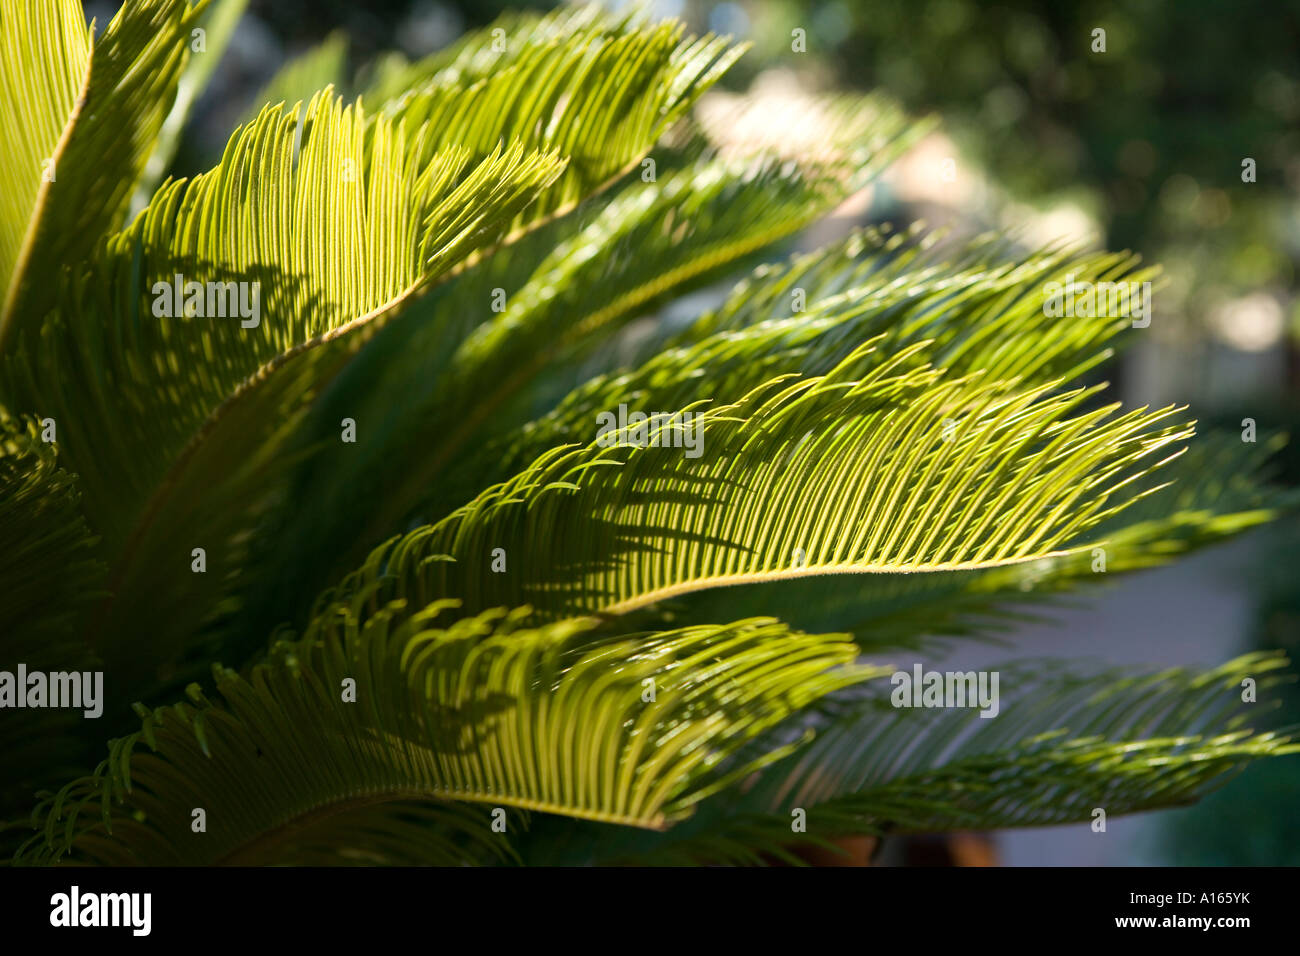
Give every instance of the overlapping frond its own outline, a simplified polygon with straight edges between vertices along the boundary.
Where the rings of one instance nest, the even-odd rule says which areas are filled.
[[[451,148],[420,168],[407,164],[403,124],[366,124],[361,107],[347,106],[327,91],[314,99],[303,116],[272,106],[233,138],[219,167],[188,182],[169,182],[127,230],[111,238],[97,265],[66,294],[62,313],[27,362],[13,362],[17,393],[61,422],[72,467],[96,477],[86,488],[88,509],[111,543],[120,543],[138,518],[137,505],[150,494],[214,412],[266,363],[364,318],[499,236],[514,214],[560,172],[561,159],[511,146],[470,167],[466,150]]]
[[[26,417],[14,418],[0,406],[0,582],[0,670],[14,675],[21,664],[34,671],[94,670],[94,659],[75,627],[79,611],[103,595],[104,567],[96,560],[95,541],[79,509],[77,479],[59,466],[55,444],[41,423]],[[39,708],[18,721],[9,712],[0,723],[0,806],[7,810],[15,799],[29,800],[38,785],[48,785],[81,757],[73,738],[73,726],[82,720],[81,712]]]
[[[429,127],[433,134],[421,145],[421,157],[448,144],[464,145],[477,155],[491,151],[499,141],[536,143],[537,148],[554,149],[569,160],[564,174],[528,214],[533,217],[554,214],[609,183],[652,145],[743,51],[714,36],[684,41],[681,24],[664,23],[651,28],[621,31],[612,36],[583,32],[569,33],[464,88],[435,81],[399,100],[388,112],[411,123]]]
[[[1001,705],[998,719],[981,719],[976,708],[898,709],[880,697],[850,708],[821,730],[811,746],[759,782],[745,797],[769,809],[822,806],[835,815],[851,815],[860,832],[894,830],[931,832],[957,828],[983,829],[1089,821],[1094,807],[1111,816],[1186,803],[1217,786],[1254,756],[1298,752],[1287,734],[1246,730],[1267,711],[1270,680],[1288,662],[1279,655],[1256,653],[1201,674],[1180,669],[1133,677],[1114,671],[1086,678],[1067,674],[1058,666],[1036,675],[1025,664],[1001,668]],[[1255,681],[1260,703],[1245,703],[1242,684],[1248,678]]]
[[[555,124],[540,121],[546,109],[563,113],[578,92],[560,84],[535,116],[479,114],[469,125],[406,121],[399,112],[368,118],[360,103],[348,108],[326,91],[315,98],[305,117],[271,106],[233,138],[220,166],[192,181],[166,184],[132,226],[109,241],[93,272],[74,282],[49,333],[10,364],[11,391],[21,407],[36,407],[63,423],[73,467],[95,461],[95,480],[86,487],[86,506],[114,558],[113,590],[128,593],[136,583],[154,592],[158,567],[210,537],[202,522],[190,525],[190,545],[177,552],[158,525],[175,514],[187,516],[200,496],[227,502],[250,498],[249,488],[228,487],[225,477],[271,459],[273,442],[288,434],[314,394],[417,287],[520,227],[519,211],[544,193],[571,157],[529,149],[546,144]],[[585,122],[622,131],[597,150],[602,161],[625,165],[648,149],[661,129],[715,79],[725,42],[684,40],[679,29],[644,28],[619,20],[600,43],[609,50],[593,65],[583,43],[561,44],[549,64],[557,77],[583,86],[616,76],[637,88],[637,109],[656,118],[631,127],[619,114],[629,102],[583,101]],[[258,288],[265,321],[258,324],[156,315],[158,298],[177,277],[230,289]],[[583,191],[570,182],[549,212],[576,201]],[[466,92],[465,104],[478,103],[479,94]],[[238,538],[246,525],[227,529]]]
[[[897,708],[883,682],[829,697],[799,728],[816,727],[813,741],[734,789],[705,802],[693,817],[663,834],[592,833],[589,827],[559,821],[522,852],[524,862],[700,864],[800,864],[800,847],[827,846],[842,836],[1092,823],[1099,808],[1108,817],[1185,804],[1217,788],[1251,760],[1300,752],[1289,733],[1246,729],[1265,721],[1285,659],[1257,652],[1205,672],[1177,669],[1133,676],[1114,670],[1083,676],[1069,674],[1060,662],[1019,662],[999,669],[1000,708],[996,719],[980,718],[978,707]],[[1254,679],[1259,703],[1243,703],[1242,681]],[[793,812],[803,810],[806,832],[791,833]]]
[[[372,536],[380,537],[409,514],[464,501],[483,485],[482,456],[476,449],[524,418],[539,380],[554,391],[566,375],[578,379],[580,363],[632,319],[667,296],[683,294],[749,254],[762,249],[806,226],[844,194],[842,180],[812,164],[803,169],[770,163],[746,164],[707,162],[682,171],[661,184],[634,184],[608,205],[592,223],[556,248],[520,288],[508,291],[500,316],[473,329],[460,344],[427,405],[458,424],[450,433],[431,434],[428,427],[414,444],[424,453],[411,456],[400,487],[382,496],[382,509],[368,526]]]
[[[453,801],[480,802],[485,822],[491,807],[514,807],[643,827],[662,827],[722,784],[789,751],[781,744],[738,765],[731,757],[765,730],[829,692],[881,673],[852,665],[854,647],[840,638],[800,635],[767,618],[643,635],[601,635],[590,620],[571,620],[536,629],[521,627],[524,612],[493,611],[440,626],[440,618],[457,602],[435,601],[418,610],[420,592],[410,592],[410,602],[382,603],[372,587],[325,609],[299,641],[279,641],[247,674],[216,668],[217,704],[192,685],[189,704],[146,711],[141,731],[113,743],[109,757],[94,776],[75,782],[40,805],[33,818],[41,827],[19,859],[109,863],[280,862],[287,842],[292,860],[305,842],[319,853],[325,842],[316,827],[367,807]],[[205,809],[206,832],[193,832],[191,807]],[[348,825],[374,825],[373,817],[353,815]]]
[[[468,318],[411,336],[421,345],[439,334],[460,342],[451,362],[427,346],[410,350],[416,364],[389,368],[377,408],[389,408],[394,394],[410,394],[419,382],[439,382],[426,404],[413,409],[409,417],[423,429],[404,437],[403,446],[412,450],[398,488],[385,487],[374,496],[383,506],[367,527],[371,539],[387,534],[411,514],[433,519],[474,494],[484,483],[505,478],[493,440],[526,423],[538,403],[551,403],[590,372],[587,363],[605,360],[600,349],[631,321],[673,296],[681,296],[824,215],[905,145],[907,126],[896,113],[869,113],[854,145],[861,150],[871,143],[871,158],[850,169],[810,158],[801,163],[779,162],[763,156],[729,160],[704,158],[651,182],[633,181],[584,225],[557,238],[549,254],[528,271],[467,276],[448,302],[437,302],[438,312]],[[435,412],[440,419],[459,423],[449,433],[426,425]],[[484,309],[496,291],[504,297],[499,318]],[[817,144],[804,144],[812,155]]]
[[[500,481],[555,445],[588,440],[595,415],[623,403],[639,408],[677,409],[697,401],[734,402],[778,375],[826,373],[862,342],[879,337],[879,350],[886,353],[927,341],[934,364],[954,373],[977,371],[1018,383],[1073,379],[1111,354],[1113,336],[1132,319],[1126,314],[1061,319],[1049,317],[1043,307],[1049,282],[1072,274],[1080,282],[1149,281],[1149,273],[1131,271],[1136,260],[1121,254],[1042,253],[1010,260],[988,242],[975,242],[938,261],[913,236],[870,231],[777,266],[766,266],[737,288],[722,307],[701,317],[688,329],[659,345],[641,366],[587,379],[544,417],[523,426],[505,440],[494,442],[475,464]]]
[[[280,72],[210,172],[153,188],[246,0],[134,0],[96,41],[71,0],[0,1],[0,663],[107,671],[105,736],[123,731],[131,700],[169,700],[190,679],[187,703],[137,705],[136,732],[112,741],[106,761],[55,793],[46,790],[17,863],[796,862],[802,846],[845,836],[1081,821],[1185,802],[1217,786],[1246,761],[1300,751],[1287,733],[1255,732],[1283,660],[1254,654],[1206,674],[1069,677],[1058,666],[1003,668],[997,720],[972,708],[899,709],[867,683],[892,671],[857,661],[930,635],[987,635],[1048,596],[1143,567],[1271,518],[1295,499],[1262,487],[1257,465],[1272,447],[1193,435],[1175,409],[1123,411],[1078,381],[1107,359],[1133,317],[1138,258],[985,238],[952,247],[918,231],[858,234],[761,268],[706,314],[635,324],[812,224],[869,180],[923,129],[885,99],[811,97],[767,83],[742,96],[706,92],[744,49],[597,5],[513,15],[415,64],[385,58],[354,86],[339,35]],[[0,728],[0,810],[89,766],[79,714],[50,709]],[[1047,307],[1061,285],[1126,289],[1106,310]],[[206,60],[189,58],[191,27],[210,28]],[[794,836],[791,811],[807,811],[808,831]]]
[[[838,201],[846,187],[838,175],[818,167],[705,161],[651,183],[634,181],[585,221],[556,223],[445,286],[411,301],[390,329],[337,379],[297,441],[305,457],[290,497],[295,506],[266,540],[269,551],[258,560],[262,567],[296,566],[296,580],[288,587],[252,582],[250,615],[237,624],[246,633],[258,633],[284,619],[301,620],[316,592],[397,528],[409,527],[408,515],[439,517],[500,477],[487,441],[528,420],[539,396],[554,395],[582,376],[581,367],[595,349],[649,307],[716,277],[736,261],[792,233]],[[274,391],[264,388],[239,419],[226,422],[208,436],[209,445],[229,440],[254,449],[253,437],[285,417],[271,402]],[[279,377],[310,376],[313,363],[341,362],[351,345],[343,341],[295,358]],[[335,440],[340,420],[357,422],[357,442],[344,445]],[[201,528],[202,506],[182,516],[191,528]]]

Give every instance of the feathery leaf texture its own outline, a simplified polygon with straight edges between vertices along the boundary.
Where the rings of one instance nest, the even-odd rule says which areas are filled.
[[[113,542],[127,534],[118,524],[136,519],[130,504],[143,501],[212,413],[268,361],[363,318],[485,241],[559,171],[559,159],[511,147],[469,169],[467,151],[453,148],[419,169],[406,165],[403,129],[384,122],[367,130],[363,112],[326,92],[315,98],[300,121],[293,111],[270,107],[232,140],[221,166],[192,180],[167,183],[130,227],[110,239],[101,265],[78,282],[65,313],[106,318],[108,323],[79,329],[61,316],[44,337],[21,394],[36,393],[45,380],[60,381],[61,393],[46,389],[46,408],[65,428],[73,468],[97,478],[87,486],[88,511]],[[218,296],[204,289],[199,315],[157,315],[157,296],[172,293],[181,275],[180,303],[190,305],[183,282],[221,282]],[[246,328],[229,294],[242,295],[242,283],[258,298],[259,324]],[[86,403],[86,387],[94,383],[103,401]],[[81,373],[88,354],[103,364]],[[369,141],[370,165],[362,165]]]
[[[0,315],[0,352],[14,335],[27,331],[33,337],[57,299],[58,277],[66,267],[90,259],[101,236],[119,226],[172,102],[189,53],[190,32],[201,11],[182,0],[142,0],[124,5],[82,62],[79,42],[69,36],[76,4],[58,3],[62,14],[57,29],[66,44],[53,71],[59,79],[59,107],[66,92],[66,78],[76,64],[84,64],[75,107],[51,154],[37,155],[48,148],[45,119],[28,128],[18,115],[4,121],[7,142],[23,143],[9,163],[34,163],[32,169],[14,165],[6,175],[6,190],[39,182],[31,218],[9,273]],[[8,28],[0,46],[15,44],[22,50],[27,39]],[[33,69],[48,68],[29,61],[13,77],[23,83]],[[27,94],[23,92],[3,90],[5,103],[22,102]],[[10,15],[4,21],[16,27],[16,18]],[[32,80],[36,87],[53,80]]]
[[[1292,734],[1244,729],[1275,706],[1286,661],[1278,654],[1255,652],[1204,672],[1179,668],[1136,675],[1113,669],[1073,675],[1060,661],[1020,661],[1000,667],[1001,710],[993,720],[965,708],[895,708],[884,680],[832,693],[789,722],[754,740],[755,753],[804,734],[811,742],[698,805],[695,813],[665,832],[630,831],[567,818],[538,819],[515,848],[524,865],[807,865],[802,851],[844,852],[834,841],[850,836],[1092,823],[1099,807],[1110,817],[1188,803],[1220,787],[1251,760],[1290,755],[1298,750]],[[1256,679],[1259,703],[1244,704],[1240,695],[1244,677]],[[793,812],[803,811],[807,831],[792,832]]]
[[[1064,594],[1088,588],[1104,588],[1118,576],[1159,565],[1181,554],[1257,526],[1297,507],[1297,495],[1262,484],[1266,460],[1283,445],[1281,435],[1255,444],[1243,443],[1236,433],[1197,434],[1183,455],[1129,487],[1137,497],[1133,504],[1067,544],[1068,553],[1021,564],[979,571],[820,577],[741,586],[739,594],[708,590],[665,605],[661,617],[705,621],[734,607],[760,603],[766,611],[803,630],[850,632],[867,653],[879,653],[891,648],[942,649],[950,637],[995,642],[1008,627],[1022,621],[1049,619]],[[1099,573],[1098,548],[1105,559],[1104,573]]]
[[[434,132],[417,153],[422,156],[451,143],[463,145],[479,156],[492,150],[500,140],[532,143],[565,156],[569,161],[555,188],[542,196],[528,215],[550,215],[601,188],[643,154],[725,70],[743,50],[716,36],[684,41],[682,26],[669,23],[640,30],[610,30],[605,26],[574,32],[544,44],[464,87],[432,80],[425,88],[407,94],[385,111]]]
[[[830,695],[804,715],[794,729],[804,733],[815,727],[813,742],[757,772],[742,785],[705,800],[692,817],[662,834],[618,832],[567,819],[535,828],[518,850],[524,864],[803,865],[800,848],[837,849],[833,841],[843,836],[1092,823],[1099,808],[1109,817],[1186,804],[1220,787],[1251,760],[1297,753],[1293,736],[1245,729],[1268,704],[1286,661],[1277,654],[1254,653],[1201,673],[1181,668],[1132,676],[1115,669],[1083,675],[1070,674],[1059,662],[1018,661],[1001,668],[1001,709],[996,719],[985,719],[969,708],[893,708],[883,680]],[[1242,704],[1240,682],[1248,676],[1258,681],[1259,704]],[[792,835],[790,821],[795,810],[806,813],[806,832]],[[777,728],[771,739],[788,738],[789,728]],[[760,750],[772,743],[761,736],[754,744]]]
[[[1268,485],[1263,464],[1280,438],[1247,447],[1233,436],[1196,436],[1177,408],[1123,410],[1086,382],[1127,338],[1131,304],[1054,318],[1048,284],[1158,283],[1135,256],[986,236],[955,244],[921,228],[868,230],[757,268],[703,315],[688,296],[757,262],[859,190],[926,129],[881,97],[769,97],[710,91],[744,46],[596,6],[514,14],[416,63],[391,54],[351,78],[341,34],[279,73],[207,173],[158,183],[244,1],[130,0],[98,38],[72,0],[0,1],[0,315],[0,662],[106,672],[102,723],[48,708],[0,725],[0,843],[17,863],[501,864],[551,862],[785,863],[840,836],[1068,822],[1190,802],[1249,761],[1296,753],[1293,732],[1256,729],[1238,685],[1254,677],[1266,705],[1285,661],[1255,654],[1206,673],[1070,676],[1058,664],[1004,667],[1001,712],[891,708],[876,655],[940,638],[995,638],[1007,622],[1100,579],[1090,561],[1103,548],[1111,572],[1139,570],[1260,523],[1298,502]],[[605,434],[600,424],[618,407],[649,416]],[[791,808],[809,811],[809,833],[791,834]],[[205,54],[189,56],[195,27],[211,32]]]
[[[856,651],[841,639],[794,634],[777,622],[761,619],[642,635],[596,636],[593,620],[572,620],[534,629],[520,626],[526,613],[498,611],[434,626],[454,602],[438,601],[417,611],[400,601],[378,606],[372,589],[326,608],[299,641],[281,641],[245,676],[218,667],[214,678],[223,703],[212,703],[195,684],[191,704],[142,711],[143,729],[117,742],[96,775],[70,784],[38,807],[45,831],[30,843],[37,863],[47,854],[104,863],[277,862],[280,842],[340,813],[371,805],[434,799],[488,803],[644,827],[661,827],[726,780],[781,756],[785,746],[736,766],[728,758],[754,737],[818,697],[881,672],[851,665]],[[210,823],[205,834],[192,834],[189,806],[203,805]],[[355,681],[352,701],[343,689],[348,679]]]
[[[75,630],[79,612],[104,592],[104,568],[96,558],[95,540],[78,507],[78,489],[75,477],[59,466],[55,443],[43,441],[41,423],[27,416],[13,417],[0,405],[0,579],[5,582],[4,600],[0,602],[0,670],[13,673],[20,663],[35,671],[92,670],[96,663]],[[51,783],[85,758],[75,743],[73,728],[81,719],[80,713],[42,708],[21,722],[8,713],[0,723],[0,800],[27,799],[38,785]]]
[[[524,308],[508,307],[496,323],[485,323],[493,286],[474,269],[446,287],[413,297],[403,310],[400,351],[367,363],[384,371],[372,394],[359,397],[346,380],[335,383],[340,414],[368,424],[362,443],[325,460],[322,441],[305,450],[300,473],[334,476],[324,490],[332,495],[346,492],[342,509],[335,498],[310,504],[310,489],[294,488],[293,497],[304,504],[291,527],[276,537],[298,551],[266,559],[276,566],[291,562],[300,568],[302,594],[296,608],[305,611],[314,595],[431,497],[462,504],[479,489],[485,467],[474,449],[486,433],[526,419],[517,402],[532,382],[554,380],[563,364],[573,368],[601,337],[611,335],[655,299],[712,278],[731,263],[806,224],[845,195],[837,174],[816,168],[705,162],[651,183],[631,184],[568,238],[550,240],[567,230],[548,226],[536,238],[552,248],[510,297]],[[334,369],[346,361],[354,343],[336,340],[298,354],[278,371],[278,382],[242,396],[238,415],[227,412],[202,443],[218,462],[255,462],[270,430],[292,419],[278,403],[281,395],[308,392],[320,366]],[[231,524],[225,497],[217,508],[210,490],[212,468],[201,463],[187,469],[188,487],[172,492],[152,527],[176,541],[160,540],[158,547],[180,547],[182,531],[209,542]],[[159,560],[135,561],[140,573],[121,582],[122,591],[157,592]],[[374,421],[390,419],[393,406],[412,406],[384,445],[373,443]],[[165,616],[179,628],[206,604],[185,600]],[[277,615],[293,610],[285,590],[276,588]],[[401,454],[408,466],[394,473],[386,463]],[[369,529],[359,534],[354,526],[358,516],[367,516]],[[437,430],[430,423],[458,421],[454,429]],[[244,629],[252,634],[276,623],[270,620]],[[269,482],[260,474],[248,483],[257,490]],[[337,531],[334,515],[348,524]]]
[[[648,435],[635,438],[629,427],[576,449],[558,449],[435,525],[408,535],[393,573],[427,575],[430,587],[461,595],[469,608],[531,603],[543,618],[579,613],[617,613],[700,588],[820,574],[974,570],[1053,556],[1073,537],[1123,507],[1130,499],[1113,500],[1119,490],[1191,433],[1186,425],[1161,425],[1175,410],[1116,414],[1113,406],[1077,411],[1092,389],[1060,391],[1051,385],[1015,390],[976,374],[951,378],[921,362],[924,342],[883,358],[866,342],[829,373],[774,385],[731,407],[682,409],[697,416],[693,425],[667,416],[651,420]],[[493,547],[518,556],[513,575],[483,575]],[[694,460],[675,447],[685,427],[697,428],[702,453]],[[450,554],[455,563],[422,564],[419,554]]]
[[[9,358],[6,379],[16,404],[56,417],[68,435],[69,465],[86,476],[85,505],[112,556],[114,594],[149,585],[171,550],[163,522],[190,512],[192,499],[267,454],[270,445],[293,428],[294,415],[417,287],[517,230],[540,224],[519,218],[571,160],[548,145],[556,124],[540,120],[574,100],[562,84],[530,115],[477,113],[453,129],[391,115],[368,116],[360,103],[347,108],[327,90],[315,96],[305,115],[271,106],[233,137],[220,166],[190,182],[167,183],[130,227],[108,240],[93,269],[69,286],[62,311],[80,319],[56,315],[34,347]],[[569,136],[562,143],[619,168],[642,154],[666,124],[715,79],[724,42],[683,40],[677,27],[642,29],[614,22],[595,65],[587,61],[590,43],[569,42],[548,62],[568,84],[635,76],[638,109],[656,118],[634,129],[618,119],[619,136],[591,150]],[[264,321],[251,330],[228,318],[161,317],[144,323],[161,284],[177,276],[200,282],[259,284]],[[584,106],[587,124],[608,123],[629,104],[602,99]],[[571,184],[546,209],[553,214],[578,196]],[[247,488],[228,487],[215,497],[226,503],[248,498]],[[112,607],[101,630],[131,629]],[[284,427],[254,429],[256,437],[232,433],[272,418]],[[513,121],[522,135],[505,145]],[[478,92],[461,92],[466,104],[478,102]],[[209,530],[192,526],[191,541]]]
[[[7,146],[0,160],[0,301],[7,298],[47,171],[82,92],[91,45],[80,3],[75,0],[40,5],[26,0],[4,0],[0,5],[0,132]]]
[[[1201,674],[1180,669],[1134,677],[1115,670],[1086,678],[1063,673],[1059,665],[1035,673],[1024,663],[1000,668],[1004,693],[999,719],[989,720],[968,709],[896,709],[879,697],[844,709],[789,766],[770,768],[744,798],[769,809],[799,806],[854,816],[858,833],[888,829],[930,832],[958,828],[984,829],[1088,821],[1095,806],[1110,816],[1185,803],[1215,787],[1252,756],[1299,752],[1285,735],[1243,729],[1259,717],[1242,699],[1242,681],[1256,679],[1264,708],[1272,678],[1287,662],[1279,655],[1256,652]]]
[[[595,414],[623,403],[641,408],[678,409],[698,401],[733,402],[782,374],[825,374],[862,342],[878,338],[881,353],[929,341],[934,364],[951,372],[982,371],[991,376],[1036,383],[1074,379],[1112,353],[1107,341],[1128,321],[1127,315],[1082,317],[1066,325],[1043,316],[1044,284],[1070,273],[1082,282],[1143,281],[1150,273],[1131,270],[1136,261],[1127,256],[1047,253],[1007,262],[985,241],[962,249],[955,258],[937,263],[924,249],[931,235],[914,244],[912,234],[883,235],[868,231],[778,266],[765,266],[738,287],[725,304],[667,342],[659,343],[643,365],[587,379],[546,415],[492,446],[476,466],[497,462],[501,481],[555,445],[587,440]],[[794,290],[804,293],[805,308],[792,308]]]

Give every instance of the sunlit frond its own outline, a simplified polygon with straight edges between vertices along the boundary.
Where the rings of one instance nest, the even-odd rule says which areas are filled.
[[[641,827],[662,827],[729,779],[768,763],[789,750],[781,744],[738,765],[731,756],[765,730],[830,691],[879,675],[880,671],[850,666],[854,648],[837,637],[801,636],[768,619],[642,635],[600,635],[591,620],[572,620],[537,629],[520,627],[524,613],[491,612],[439,626],[453,602],[437,601],[419,610],[403,602],[380,604],[369,590],[326,608],[300,640],[276,642],[267,658],[244,675],[217,667],[214,676],[221,703],[210,702],[197,685],[190,687],[191,704],[142,711],[142,730],[112,744],[110,756],[93,776],[73,783],[39,807],[33,817],[41,829],[20,859],[110,863],[283,862],[282,840],[321,846],[318,825],[371,806],[456,801],[478,802],[486,822],[491,806],[529,809]],[[207,832],[192,831],[190,806],[205,808]]]
[[[6,270],[9,252],[0,253],[0,282],[7,282],[0,318],[0,352],[22,331],[34,338],[57,298],[61,277],[92,256],[102,236],[122,224],[133,189],[154,147],[154,142],[175,97],[178,79],[189,55],[190,31],[199,13],[184,0],[142,0],[124,5],[84,59],[72,17],[83,23],[77,4],[59,1],[57,20],[46,7],[21,1],[22,12],[5,10],[2,46],[16,45],[3,72],[21,85],[3,93],[6,141],[19,145],[7,158],[3,192],[27,193],[33,185],[40,187],[30,205],[15,196],[4,233],[19,225],[23,210],[30,210],[23,235]],[[49,64],[17,59],[31,56],[26,26],[32,35],[50,37]],[[76,67],[84,74],[76,84],[76,106],[70,116],[63,110]],[[52,123],[64,124],[53,149],[49,141]],[[44,98],[28,99],[30,88],[48,90]],[[34,114],[24,118],[20,108]]]
[[[90,54],[91,39],[78,0],[39,4],[23,0],[5,0],[0,6],[0,132],[7,146],[0,158],[0,273],[0,298],[5,298],[14,280],[14,274],[44,182],[51,170],[61,138],[81,94]]]
[[[555,451],[429,529],[412,533],[394,558],[393,573],[427,575],[436,590],[463,595],[468,607],[530,602],[543,616],[630,610],[692,590],[821,574],[973,570],[1045,558],[1129,502],[1122,490],[1191,434],[1187,426],[1161,424],[1174,411],[1117,413],[1113,406],[1078,412],[1091,390],[1062,391],[1051,385],[1014,390],[978,375],[950,378],[918,361],[925,345],[878,357],[868,343],[824,376],[778,382],[734,407],[685,409],[693,418],[659,416],[640,430],[626,424],[581,448]],[[507,576],[481,573],[494,547],[515,555],[517,571]],[[456,563],[421,564],[420,553],[451,554]]]

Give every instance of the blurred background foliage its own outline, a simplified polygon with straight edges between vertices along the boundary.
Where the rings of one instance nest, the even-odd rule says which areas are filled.
[[[1163,267],[1167,280],[1155,296],[1153,322],[1107,372],[1129,402],[1186,403],[1206,427],[1240,431],[1243,419],[1254,419],[1261,435],[1300,429],[1300,0],[1082,0],[1076,3],[1018,0],[654,0],[653,13],[749,41],[753,46],[724,83],[779,98],[788,90],[882,90],[918,117],[934,113],[939,125],[878,184],[867,201],[852,203],[804,244],[815,245],[864,222],[925,220],[965,234],[990,230],[1014,233],[1027,247],[1065,238],[1138,253]],[[497,0],[250,0],[172,165],[173,175],[196,173],[217,160],[229,129],[247,115],[285,64],[328,42],[331,53],[306,60],[315,75],[356,94],[393,64],[430,54],[508,10],[551,8],[556,3]],[[1300,864],[1300,760],[1254,767],[1202,805],[1167,815],[1145,862],[1201,864]],[[1206,662],[1253,648],[1281,648],[1300,660],[1300,526],[1291,518],[1248,538],[1244,562],[1211,562],[1209,576],[1232,576],[1249,624],[1203,653]],[[1279,474],[1288,484],[1300,484],[1300,455],[1294,442],[1280,453]],[[119,2],[87,0],[87,13],[106,22]],[[789,115],[775,109],[760,118],[775,140]],[[1165,570],[1194,590],[1196,563]],[[1300,690],[1286,705],[1300,723]],[[1245,160],[1254,162],[1254,182],[1242,181]],[[1104,862],[1139,862],[1118,850]]]
[[[897,201],[925,218],[1018,232],[1029,243],[1084,235],[1109,248],[1132,248],[1162,266],[1170,280],[1156,303],[1160,318],[1124,369],[1129,398],[1158,402],[1195,396],[1197,411],[1230,419],[1244,406],[1264,399],[1289,404],[1300,381],[1300,269],[1300,0],[1094,0],[1078,3],[954,0],[733,0],[655,0],[647,5],[658,15],[684,18],[693,29],[735,34],[754,46],[724,81],[733,87],[884,90],[916,114],[936,113],[942,123],[887,183]],[[418,59],[507,10],[554,7],[555,3],[488,0],[250,0],[217,76],[196,110],[198,132],[177,155],[174,172],[192,173],[209,166],[231,124],[238,121],[284,62],[334,36],[343,57],[338,79],[372,75],[390,50]],[[118,6],[113,0],[89,0],[87,11],[105,18]],[[1245,159],[1255,163],[1255,182],[1241,181]],[[1105,30],[1105,52],[1094,52],[1097,29]]]

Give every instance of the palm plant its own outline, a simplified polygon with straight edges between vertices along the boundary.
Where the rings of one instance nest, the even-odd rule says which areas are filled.
[[[1254,654],[1205,673],[1073,674],[1052,663],[1008,665],[996,719],[965,709],[905,710],[890,706],[890,654],[992,636],[1026,608],[1261,523],[1287,503],[1258,476],[1267,445],[1197,435],[1179,409],[1121,411],[1088,383],[1130,324],[1129,315],[1049,318],[1044,287],[1053,281],[1151,281],[1134,256],[1060,247],[1028,251],[995,236],[953,245],[919,230],[861,230],[820,250],[757,266],[716,309],[690,312],[690,294],[755,264],[862,187],[922,129],[880,98],[810,100],[816,140],[724,145],[693,107],[744,49],[725,39],[590,8],[514,16],[421,62],[391,56],[355,80],[343,75],[339,40],[287,67],[209,172],[157,183],[242,3],[130,0],[99,36],[73,0],[0,0],[0,283],[0,566],[0,669],[104,672],[103,718],[53,708],[0,712],[4,833],[17,863],[218,863],[769,862],[850,836],[1084,821],[1192,801],[1253,759],[1293,752],[1290,736],[1258,727],[1282,659]],[[154,307],[175,278],[257,291],[259,321]],[[663,414],[606,442],[594,423],[619,406]],[[687,321],[637,322],[672,302]],[[697,429],[698,456],[680,448],[684,428]]]

